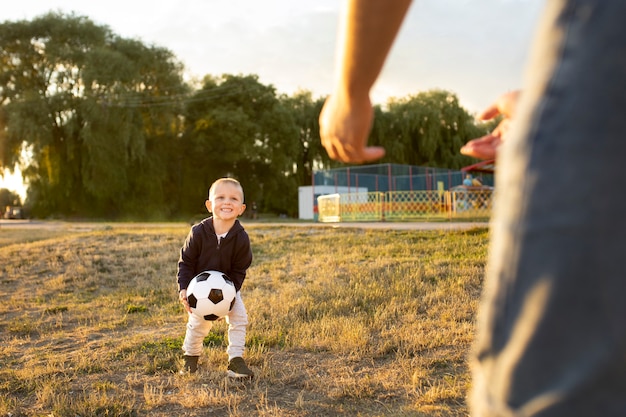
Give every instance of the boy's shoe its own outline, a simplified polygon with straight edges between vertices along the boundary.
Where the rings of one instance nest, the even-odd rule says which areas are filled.
[[[251,378],[255,377],[253,371],[249,369],[245,362],[243,358],[239,357],[235,357],[229,361],[228,368],[228,376],[232,378]]]
[[[194,373],[197,371],[197,367],[199,356],[189,356],[185,355],[184,358],[184,362],[183,369],[179,372],[182,374],[189,372],[187,373]]]

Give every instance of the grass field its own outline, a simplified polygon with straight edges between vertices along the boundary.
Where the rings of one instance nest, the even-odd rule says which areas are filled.
[[[475,314],[482,283],[488,234],[484,227],[465,231],[403,231],[248,225],[255,257],[242,291],[250,319],[247,337],[246,359],[258,376],[250,383],[235,383],[226,379],[226,324],[220,320],[206,339],[198,374],[178,375],[186,318],[177,296],[175,277],[178,252],[190,226],[181,224],[157,228],[131,227],[120,225],[53,230],[0,229],[0,416],[281,416],[467,416],[465,397],[470,384],[467,356],[473,336]]]

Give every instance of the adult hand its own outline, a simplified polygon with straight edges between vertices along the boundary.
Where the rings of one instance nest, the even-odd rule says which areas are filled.
[[[373,112],[369,96],[365,95],[360,99],[352,100],[342,94],[336,94],[330,96],[326,101],[322,109],[319,120],[321,142],[331,159],[343,162],[356,163],[364,163],[382,158],[385,154],[385,150],[381,147],[373,146],[368,148],[367,141],[373,118]]]
[[[461,149],[461,153],[465,155],[481,159],[496,159],[498,149],[501,143],[507,139],[511,121],[514,116],[521,91],[517,90],[502,95],[495,103],[490,106],[479,115],[477,119],[483,121],[490,120],[502,114],[504,118],[492,132],[479,138],[471,140],[464,145]]]

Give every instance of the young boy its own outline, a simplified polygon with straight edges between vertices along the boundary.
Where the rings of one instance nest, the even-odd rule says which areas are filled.
[[[243,359],[246,331],[248,320],[246,309],[240,294],[240,290],[246,276],[246,272],[252,261],[252,255],[249,237],[237,218],[245,211],[243,187],[237,180],[230,178],[220,178],[211,185],[205,205],[212,216],[193,226],[180,252],[177,277],[179,292],[179,298],[189,313],[183,348],[185,364],[183,369],[191,373],[196,372],[198,359],[203,349],[203,340],[212,328],[212,321],[207,321],[192,314],[187,299],[187,288],[193,277],[206,270],[215,270],[225,273],[233,282],[237,291],[234,305],[226,318],[229,344],[227,350],[229,358],[228,375],[234,378],[251,378],[255,375],[248,367]]]

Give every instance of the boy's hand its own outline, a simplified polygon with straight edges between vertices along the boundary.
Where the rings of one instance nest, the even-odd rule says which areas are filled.
[[[191,313],[191,309],[188,303],[186,289],[182,289],[179,293],[179,299],[185,308],[185,310],[189,313]]]

